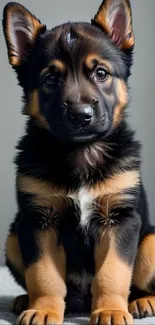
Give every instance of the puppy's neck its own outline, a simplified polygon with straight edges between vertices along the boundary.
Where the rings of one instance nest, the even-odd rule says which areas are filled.
[[[104,144],[104,142],[97,142],[84,146],[80,148],[74,149],[70,155],[69,155],[67,160],[72,164],[75,168],[83,170],[87,170],[90,168],[95,168],[99,165],[100,165],[104,164],[104,160],[107,155],[110,157],[110,150],[111,150],[110,146]]]

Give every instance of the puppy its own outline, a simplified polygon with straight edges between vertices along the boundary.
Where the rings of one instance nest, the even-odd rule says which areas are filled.
[[[6,244],[6,263],[19,284],[26,288],[28,296],[17,297],[14,304],[14,311],[20,314],[17,324],[26,325],[63,324],[65,305],[68,312],[91,310],[90,324],[132,325],[134,317],[139,318],[155,315],[155,228],[150,223],[146,196],[141,177],[141,167],[140,146],[126,120],[125,109],[128,105],[128,79],[130,74],[134,44],[134,36],[132,28],[132,15],[129,0],[104,0],[91,23],[67,23],[49,30],[33,15],[19,3],[8,3],[4,9],[3,26],[8,52],[9,61],[17,75],[18,81],[23,90],[23,113],[28,115],[25,134],[17,145],[16,168],[16,188],[18,211],[10,229]]]

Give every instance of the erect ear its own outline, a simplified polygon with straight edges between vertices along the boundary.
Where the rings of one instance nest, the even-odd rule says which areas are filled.
[[[20,65],[28,54],[34,43],[39,33],[45,31],[46,27],[33,15],[23,6],[19,4],[14,2],[10,2],[4,7],[3,18],[3,28],[7,46],[8,52],[9,61],[11,65],[15,67]]]
[[[101,5],[95,17],[93,21],[92,19],[92,23],[101,28],[110,36],[114,44],[118,47],[122,49],[127,50],[134,47],[134,36],[132,28],[132,15],[131,8],[129,0],[104,0]]]

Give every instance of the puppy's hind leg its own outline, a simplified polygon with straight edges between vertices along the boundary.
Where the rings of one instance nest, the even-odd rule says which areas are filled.
[[[17,234],[12,232],[8,236],[6,243],[6,264],[17,283],[23,287],[25,289],[26,289],[24,275],[24,266],[22,260],[19,244]],[[28,295],[25,294],[17,297],[14,299],[12,311],[16,314],[19,314],[28,308]]]
[[[137,293],[137,296],[132,294],[132,298],[129,306],[129,310],[133,317],[138,318],[142,318],[155,316],[155,227],[151,232],[146,235],[145,236],[140,245],[137,255],[134,273],[133,278],[133,292]]]

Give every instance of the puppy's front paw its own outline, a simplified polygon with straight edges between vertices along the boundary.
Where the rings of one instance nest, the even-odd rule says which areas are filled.
[[[127,312],[120,310],[105,310],[100,309],[92,313],[90,321],[90,325],[133,325],[133,319],[131,315]]]
[[[153,296],[148,296],[132,301],[129,305],[129,310],[131,314],[132,314],[134,318],[139,319],[147,317],[151,317],[155,316],[155,297]]]
[[[62,322],[61,318],[56,312],[52,311],[51,312],[43,310],[34,310],[31,309],[24,311],[19,317],[17,321],[17,325],[51,325],[55,324],[59,325],[63,323]]]

